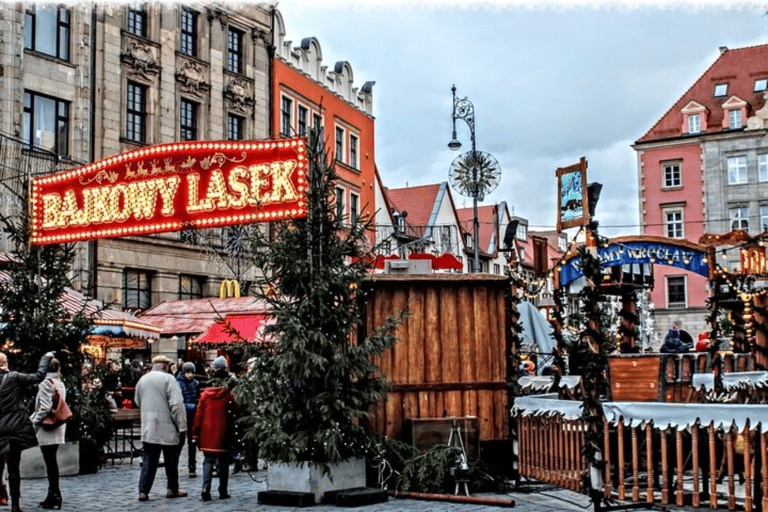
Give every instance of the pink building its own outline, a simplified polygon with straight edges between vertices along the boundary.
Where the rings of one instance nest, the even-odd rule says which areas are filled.
[[[768,230],[768,110],[765,105],[768,94],[768,44],[732,50],[723,47],[718,58],[633,147],[637,151],[641,225],[643,234],[685,239],[697,243],[704,233],[724,233],[736,229],[746,229],[753,234]],[[705,277],[655,262],[655,287],[650,297],[655,306],[657,333],[662,337],[674,323],[695,338],[698,333],[708,329],[704,321],[706,313],[707,281]],[[725,262],[729,267],[736,265],[737,251],[733,260]]]

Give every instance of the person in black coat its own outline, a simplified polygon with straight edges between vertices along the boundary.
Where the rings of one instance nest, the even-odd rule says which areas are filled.
[[[12,507],[11,512],[21,512],[20,505],[20,462],[22,450],[38,445],[34,428],[28,414],[22,407],[20,403],[21,388],[44,381],[50,361],[54,356],[53,352],[49,352],[42,357],[36,372],[27,374],[9,370],[7,356],[0,352],[0,455],[7,454],[7,468],[9,491]]]

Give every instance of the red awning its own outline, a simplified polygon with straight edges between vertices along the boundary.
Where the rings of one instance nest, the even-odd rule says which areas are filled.
[[[221,343],[252,342],[263,325],[266,321],[266,317],[262,315],[227,315],[223,321],[218,321],[213,324],[204,332],[189,342],[191,343]]]

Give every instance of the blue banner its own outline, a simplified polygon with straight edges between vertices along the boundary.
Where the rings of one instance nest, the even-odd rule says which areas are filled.
[[[708,266],[705,260],[706,254],[702,251],[692,249],[671,244],[655,242],[641,242],[624,242],[620,244],[612,244],[598,250],[602,267],[609,267],[628,264],[651,263],[677,267],[707,277],[708,273]],[[580,257],[575,257],[562,264],[560,274],[560,285],[564,286],[577,279],[583,275]]]

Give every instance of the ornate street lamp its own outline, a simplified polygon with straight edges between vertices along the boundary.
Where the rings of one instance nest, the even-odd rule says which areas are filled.
[[[463,195],[473,198],[473,224],[474,238],[473,243],[474,249],[473,272],[480,273],[479,254],[479,242],[478,199],[482,201],[486,194],[494,190],[498,185],[500,174],[500,167],[498,161],[488,153],[476,150],[474,105],[467,98],[457,99],[455,84],[452,88],[453,98],[453,107],[452,120],[453,124],[452,139],[448,144],[449,149],[456,151],[462,146],[457,137],[456,128],[456,120],[461,119],[466,122],[470,130],[472,150],[457,157],[452,163],[449,169],[449,176],[453,189]]]

